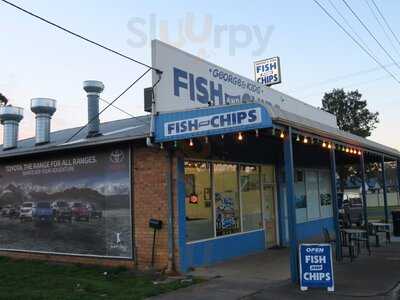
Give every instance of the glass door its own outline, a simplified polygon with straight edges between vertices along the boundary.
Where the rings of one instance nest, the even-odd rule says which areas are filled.
[[[276,206],[275,191],[274,168],[271,166],[261,166],[261,178],[263,201],[263,206],[264,226],[266,234],[266,240],[267,248],[275,247],[278,243],[277,237],[276,216]]]

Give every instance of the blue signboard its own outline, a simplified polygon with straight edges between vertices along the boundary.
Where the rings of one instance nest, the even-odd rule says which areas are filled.
[[[177,112],[160,114],[155,116],[155,141],[160,142],[184,139],[196,137],[243,131],[254,129],[272,127],[272,121],[266,109],[263,105],[255,103],[248,103],[246,104],[234,105],[203,108]]]
[[[333,265],[332,256],[332,250],[330,244],[300,244],[299,248],[300,264],[300,284],[301,290],[306,290],[310,287],[323,287],[328,289],[328,291],[334,291]]]

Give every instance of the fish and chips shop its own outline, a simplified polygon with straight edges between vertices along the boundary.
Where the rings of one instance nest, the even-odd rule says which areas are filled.
[[[152,87],[144,90],[145,116],[100,123],[98,116],[100,95],[105,87],[102,82],[91,80],[82,83],[87,97],[89,126],[75,135],[79,127],[50,132],[50,122],[57,108],[55,99],[37,98],[31,100],[31,111],[36,114],[36,137],[17,141],[18,123],[23,121],[23,109],[11,106],[0,107],[0,119],[4,127],[4,143],[0,152],[0,254],[16,257],[31,257],[39,259],[171,270],[186,272],[192,268],[209,265],[273,248],[291,247],[292,279],[297,280],[298,250],[300,242],[320,241],[325,231],[336,237],[339,228],[338,173],[342,165],[355,165],[361,181],[366,181],[365,166],[371,163],[380,163],[382,172],[389,166],[398,174],[400,154],[397,150],[339,130],[335,116],[263,84],[263,80],[254,81],[154,39],[152,43]],[[398,180],[396,176],[392,189],[398,202]],[[279,62],[276,57],[267,65],[274,65],[276,81],[280,81],[275,69]],[[367,191],[363,190],[363,199],[367,199]],[[386,204],[382,209],[388,215]],[[384,183],[383,192],[388,192]]]

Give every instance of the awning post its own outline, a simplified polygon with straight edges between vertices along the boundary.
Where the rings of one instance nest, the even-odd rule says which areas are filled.
[[[387,223],[389,219],[388,211],[387,198],[387,194],[386,179],[385,168],[384,159],[384,155],[382,155],[381,158],[381,165],[382,179],[383,189],[384,205],[385,223]]]
[[[298,283],[299,279],[298,268],[298,245],[296,227],[296,207],[294,189],[294,170],[293,153],[292,134],[292,130],[289,126],[287,136],[285,136],[283,145],[284,155],[285,180],[286,182],[286,191],[288,214],[288,218],[290,246],[290,263],[291,279],[292,283]]]
[[[368,223],[367,204],[367,196],[365,174],[365,167],[364,158],[364,154],[363,152],[360,156],[360,169],[362,184],[361,188],[362,192],[363,210],[364,220],[365,230],[369,231],[368,230]]]
[[[334,224],[336,239],[336,257],[337,261],[342,259],[341,239],[339,221],[339,212],[337,195],[336,172],[336,163],[335,150],[333,146],[330,151],[330,164],[331,186],[332,202],[333,214]]]

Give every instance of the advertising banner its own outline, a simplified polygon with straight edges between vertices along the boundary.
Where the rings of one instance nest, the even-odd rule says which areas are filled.
[[[130,166],[129,147],[118,147],[102,150],[85,150],[72,154],[42,156],[37,159],[22,159],[15,163],[0,163],[0,249],[79,255],[86,255],[125,258],[132,258],[132,231],[130,189]]]
[[[160,142],[202,136],[221,134],[260,128],[272,127],[272,121],[265,108],[258,104],[243,104],[241,105],[236,105],[212,108],[201,109],[185,112],[167,113],[156,116],[155,137],[156,142]]]
[[[155,110],[153,114],[171,112],[186,111],[201,108],[253,103],[276,105],[289,112],[332,126],[337,126],[335,116],[321,110],[267,86],[263,83],[257,82],[183,51],[158,40],[152,40],[152,67],[162,71],[161,77],[157,72],[153,71],[152,76],[152,81],[154,88]],[[274,68],[275,64],[272,62],[260,69],[260,74],[263,73],[267,77],[271,75],[267,69]],[[281,78],[275,76],[275,68],[272,80],[277,83]]]
[[[332,250],[330,244],[300,244],[299,248],[300,266],[300,287],[302,291],[306,290],[310,287],[324,287],[328,289],[328,291],[334,291],[333,265],[332,256]]]

